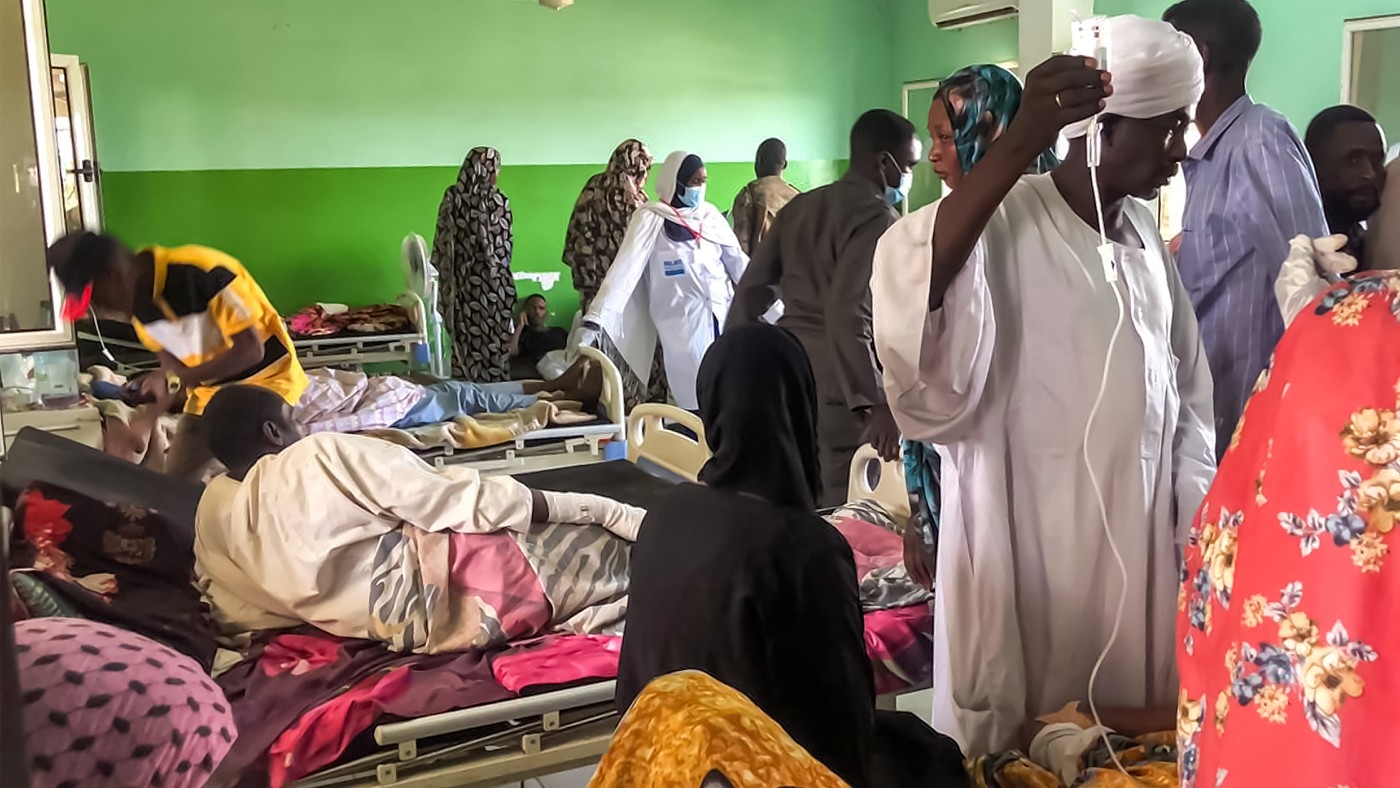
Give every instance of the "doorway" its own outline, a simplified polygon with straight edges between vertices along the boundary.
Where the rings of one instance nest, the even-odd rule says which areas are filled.
[[[943,196],[942,184],[932,170],[927,158],[931,143],[927,130],[927,121],[933,99],[941,80],[928,80],[904,83],[902,87],[903,98],[902,105],[903,113],[915,126],[922,145],[923,156],[914,169],[914,178],[909,197],[901,210],[906,214],[931,204]]]
[[[1392,143],[1400,141],[1400,15],[1346,21],[1345,28],[1342,102],[1363,108],[1373,114]]]

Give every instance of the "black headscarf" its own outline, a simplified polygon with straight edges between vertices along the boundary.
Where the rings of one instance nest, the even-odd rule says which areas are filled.
[[[702,362],[697,379],[697,393],[708,444],[714,455],[701,471],[700,480],[712,488],[753,494],[778,505],[812,511],[821,492],[816,433],[816,388],[812,368],[801,344],[788,331],[766,324],[750,324],[728,329],[710,348]]]
[[[690,153],[682,162],[678,170],[675,187],[675,191],[670,201],[671,206],[678,208],[684,208],[681,198],[695,174],[704,167],[703,160],[697,155]]]
[[[685,208],[681,199],[690,181],[699,170],[704,167],[703,161],[698,155],[690,154],[682,162],[678,170],[674,193],[668,203],[673,207],[679,209]],[[697,238],[691,229],[679,223],[667,220],[663,227],[667,237],[676,242],[695,242]]]

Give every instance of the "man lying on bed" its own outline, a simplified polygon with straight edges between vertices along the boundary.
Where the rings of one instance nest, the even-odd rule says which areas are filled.
[[[216,393],[205,411],[212,452],[230,471],[209,483],[197,512],[195,555],[199,583],[225,636],[311,624],[333,635],[382,641],[395,650],[428,653],[462,650],[562,629],[573,632],[607,632],[621,621],[626,602],[628,543],[636,538],[644,511],[596,496],[532,490],[508,477],[484,477],[466,467],[433,468],[404,448],[371,437],[326,433],[303,438],[286,403],[274,394],[254,387],[233,386]]]
[[[580,402],[587,408],[595,405],[602,392],[602,370],[581,357],[560,377],[549,382],[531,381],[480,384],[453,380],[423,385],[395,376],[368,376],[362,373],[339,370],[321,369],[308,371],[309,386],[293,410],[295,419],[305,432],[362,432],[385,428],[406,429],[489,413],[505,413],[531,407],[541,398]]]

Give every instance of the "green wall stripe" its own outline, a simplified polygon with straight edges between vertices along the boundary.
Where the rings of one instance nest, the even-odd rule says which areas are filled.
[[[716,160],[746,161],[766,136],[785,137],[796,160],[844,157],[848,129],[861,110],[898,101],[898,86],[892,77],[884,0],[584,0],[556,14],[530,0],[46,0],[52,50],[81,57],[90,67],[99,152],[109,169],[128,171],[232,169],[453,166],[473,145],[495,145],[511,165],[587,163],[604,159],[623,138],[638,137],[659,151],[688,147]]]
[[[419,232],[430,244],[443,191],[457,177],[455,167],[106,172],[103,190],[108,228],[132,244],[205,244],[235,255],[250,269],[278,308],[285,312],[318,301],[359,305],[391,299],[402,290],[400,245],[407,232]],[[600,169],[599,165],[505,166],[499,184],[512,201],[516,238],[513,270],[520,272],[564,272],[559,284],[548,293],[556,322],[567,323],[578,304],[560,257],[571,208],[587,178]],[[753,176],[751,163],[718,163],[710,165],[709,201],[727,210],[735,193]],[[842,162],[793,162],[788,177],[803,189],[838,178]],[[522,295],[539,290],[533,282],[521,282]]]

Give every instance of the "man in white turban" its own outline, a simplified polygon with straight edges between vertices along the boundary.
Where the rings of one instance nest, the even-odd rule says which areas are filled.
[[[1165,24],[1132,16],[1109,19],[1111,76],[1079,56],[1054,57],[1030,73],[1017,117],[953,194],[895,224],[877,247],[872,285],[875,337],[889,402],[905,437],[940,445],[944,510],[938,532],[934,726],[958,739],[970,756],[1007,747],[1025,721],[1087,699],[1096,662],[1111,643],[1093,690],[1100,707],[1151,708],[1174,702],[1177,683],[1173,667],[1178,535],[1184,536],[1214,472],[1210,377],[1189,298],[1147,205],[1187,156],[1184,136],[1202,89],[1202,63],[1192,40]],[[1053,144],[1062,128],[1071,139],[1068,158],[1053,174],[1021,176],[1038,155]],[[1102,236],[1090,164],[1089,119],[1103,110],[1094,134],[1101,143]]]

